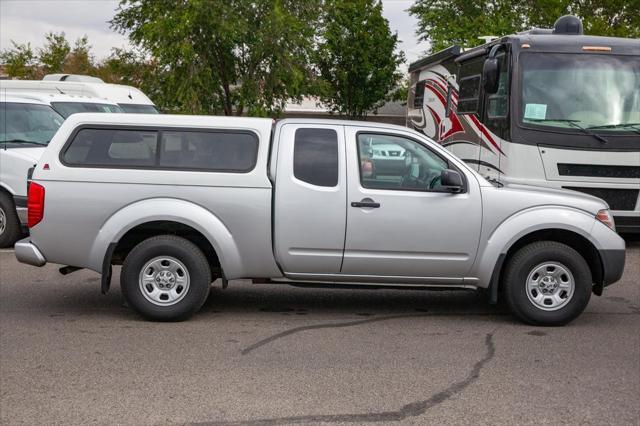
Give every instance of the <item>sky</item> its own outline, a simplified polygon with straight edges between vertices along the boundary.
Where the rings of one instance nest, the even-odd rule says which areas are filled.
[[[106,58],[113,47],[129,47],[128,38],[109,28],[108,22],[114,16],[119,0],[0,0],[0,50],[11,48],[11,39],[19,43],[30,43],[34,49],[43,45],[45,34],[51,31],[56,32],[64,31],[69,41],[74,40],[86,34],[92,47],[92,52],[98,60]],[[419,59],[429,46],[423,42],[418,43],[415,31],[417,24],[415,19],[406,12],[414,0],[383,0],[383,15],[388,19],[392,31],[397,32],[401,42],[399,48],[406,53],[407,63],[403,68],[406,70],[407,64]]]

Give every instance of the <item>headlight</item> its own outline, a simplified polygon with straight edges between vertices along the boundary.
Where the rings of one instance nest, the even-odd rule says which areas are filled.
[[[613,217],[608,209],[601,209],[596,215],[596,219],[597,219],[610,228],[615,231],[615,225]]]

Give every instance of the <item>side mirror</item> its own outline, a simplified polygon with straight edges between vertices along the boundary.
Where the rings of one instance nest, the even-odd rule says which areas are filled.
[[[455,113],[453,109],[452,97],[453,93],[453,87],[451,83],[449,83],[448,86],[446,101],[445,110],[445,117],[449,117]]]
[[[489,94],[493,94],[498,91],[499,83],[499,78],[500,72],[498,59],[496,58],[498,51],[502,46],[500,45],[495,45],[491,50],[487,58],[484,63],[482,73],[483,85],[485,92]]]
[[[498,88],[499,78],[499,66],[497,58],[487,58],[484,63],[483,68],[483,85],[485,92],[489,94],[493,94],[497,92]]]
[[[450,169],[442,170],[440,179],[441,183],[441,186],[450,192],[457,193],[461,191],[463,187],[463,181],[462,177],[459,172]]]

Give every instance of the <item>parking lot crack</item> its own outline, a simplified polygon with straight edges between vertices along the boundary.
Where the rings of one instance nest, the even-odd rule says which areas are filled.
[[[344,423],[349,422],[353,423],[370,422],[394,422],[423,415],[426,411],[460,393],[480,378],[480,374],[485,365],[493,359],[496,352],[494,340],[495,329],[493,332],[486,334],[484,341],[485,351],[482,357],[473,366],[469,372],[462,380],[452,383],[444,389],[433,394],[429,398],[409,403],[396,410],[364,413],[329,414],[308,415],[259,419],[244,421],[217,421],[197,423],[191,425],[203,426],[216,425],[246,425],[250,426],[261,425],[297,424],[306,423]]]
[[[292,328],[263,339],[241,350],[241,355],[246,355],[251,352],[276,340],[295,334],[306,331],[312,330],[334,328],[342,328],[383,321],[386,321],[403,318],[411,318],[429,316],[426,314],[406,314],[402,315],[396,315],[373,318],[369,318],[360,320],[338,323],[327,323],[303,326]]]

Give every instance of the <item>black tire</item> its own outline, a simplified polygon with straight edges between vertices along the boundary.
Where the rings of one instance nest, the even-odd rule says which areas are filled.
[[[22,236],[22,231],[15,207],[14,203],[10,196],[4,192],[0,192],[0,217],[4,217],[4,230],[0,224],[0,248],[12,247],[15,242]]]
[[[581,314],[588,304],[592,291],[592,277],[588,264],[582,256],[572,248],[564,244],[552,241],[541,241],[527,245],[515,253],[506,266],[503,282],[505,301],[510,311],[521,320],[527,324],[543,326],[558,326],[567,324]],[[559,303],[556,310],[545,310],[537,306],[530,299],[527,292],[531,291],[532,298],[537,294],[537,290],[527,290],[527,279],[537,266],[550,262],[558,263],[567,269],[573,277],[574,283],[573,296],[563,305]],[[550,300],[543,299],[544,302],[554,303]],[[535,274],[531,276],[535,279]]]
[[[210,291],[211,273],[206,257],[198,247],[186,239],[170,235],[161,235],[144,240],[133,248],[124,261],[121,273],[121,290],[128,304],[145,318],[156,321],[180,321],[186,319],[200,309],[206,300]],[[184,265],[189,282],[185,294],[180,296],[180,300],[169,306],[160,306],[150,301],[143,293],[140,282],[142,270],[151,260],[164,256],[176,259]]]

